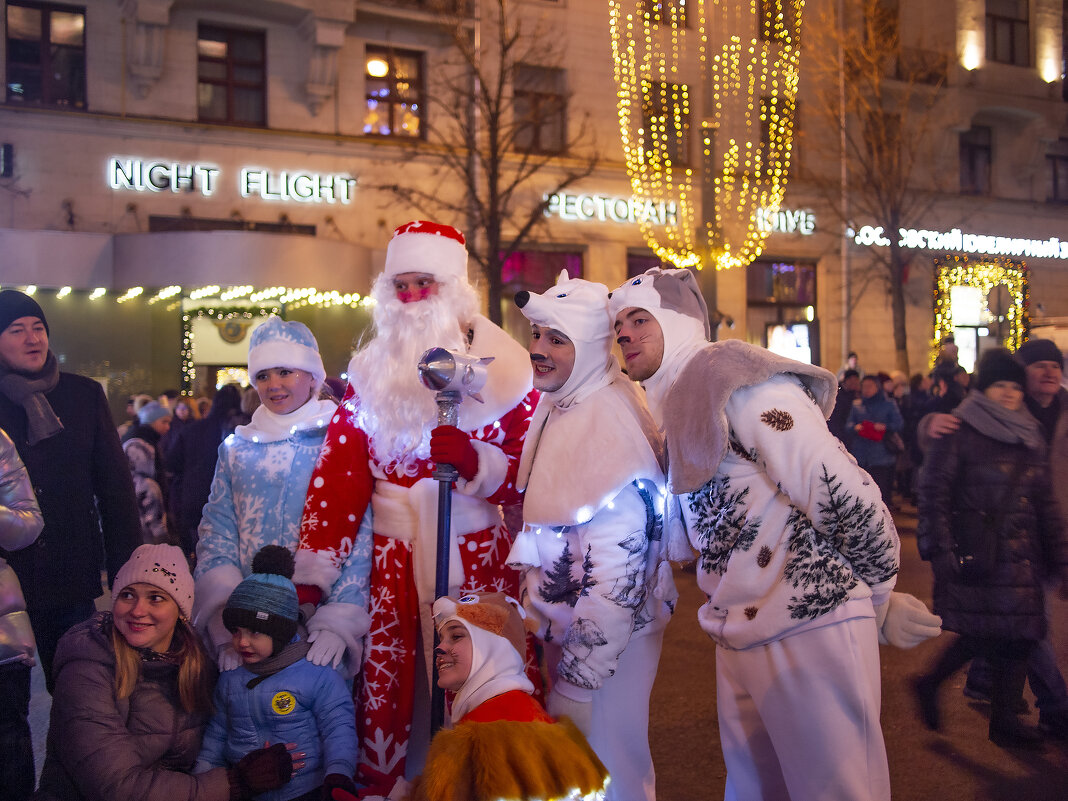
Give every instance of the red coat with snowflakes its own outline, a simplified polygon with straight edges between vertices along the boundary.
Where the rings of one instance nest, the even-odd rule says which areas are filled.
[[[370,599],[371,624],[365,647],[363,671],[356,698],[360,746],[358,780],[384,794],[404,775],[410,732],[429,727],[413,724],[416,681],[427,681],[427,664],[416,663],[419,638],[430,635],[430,606],[434,599],[438,484],[432,477],[433,461],[419,459],[400,468],[380,463],[357,422],[360,412],[359,399],[351,386],[330,425],[319,462],[310,482],[302,527],[301,547],[319,558],[345,549],[346,538],[354,536],[368,502],[372,507],[374,536]],[[515,480],[523,442],[537,399],[525,350],[485,318],[476,318],[470,351],[474,356],[495,356],[500,363],[483,389],[484,407],[465,400],[465,410],[482,419],[466,430],[478,455],[478,473],[470,480],[458,479],[452,495],[450,594],[501,591],[519,597],[519,574],[504,564],[512,543],[499,507],[520,502]],[[432,642],[424,640],[423,655],[431,654]]]

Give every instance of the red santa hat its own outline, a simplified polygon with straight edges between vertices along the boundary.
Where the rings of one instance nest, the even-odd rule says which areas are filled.
[[[467,254],[464,235],[454,227],[427,221],[420,220],[407,223],[395,229],[394,235],[387,248],[384,275],[391,276],[412,272],[429,274],[440,280],[450,277],[465,281],[467,277]]]

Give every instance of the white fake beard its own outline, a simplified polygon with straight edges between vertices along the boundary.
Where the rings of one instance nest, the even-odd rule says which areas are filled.
[[[434,346],[465,353],[468,343],[459,321],[470,322],[477,309],[477,296],[468,284],[450,280],[440,283],[438,294],[406,305],[396,298],[391,278],[381,274],[373,286],[375,337],[354,355],[349,367],[349,378],[360,400],[357,424],[368,436],[377,462],[386,467],[393,465],[403,468],[419,459],[429,459],[430,432],[437,424],[435,393],[420,382],[417,366],[423,354]]]

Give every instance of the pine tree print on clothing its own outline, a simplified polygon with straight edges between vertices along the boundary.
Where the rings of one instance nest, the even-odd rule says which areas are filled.
[[[749,493],[748,487],[732,492],[729,477],[714,477],[706,486],[688,496],[687,501],[690,509],[696,516],[696,532],[700,545],[700,568],[705,572],[721,575],[725,572],[728,560],[735,549],[746,551],[753,545],[761,524],[761,519],[747,520],[748,506],[745,501]]]
[[[800,510],[792,506],[788,521],[791,531],[789,542],[790,556],[783,575],[795,588],[803,590],[800,596],[794,596],[790,605],[791,616],[796,619],[811,619],[830,611],[845,601],[848,593],[861,579],[870,584],[878,584],[891,578],[897,571],[895,555],[891,541],[885,537],[885,520],[877,503],[865,503],[855,496],[843,490],[843,483],[823,465],[820,480],[828,499],[818,504],[820,515],[818,527]]]
[[[545,601],[549,603],[565,603],[573,609],[584,587],[583,583],[573,578],[571,570],[573,562],[569,541],[565,540],[564,548],[560,555],[554,562],[551,569],[546,572],[544,581],[538,588],[538,595]]]
[[[897,558],[891,541],[886,536],[886,520],[881,504],[873,503],[866,504],[851,494],[842,491],[842,481],[830,474],[824,464],[820,480],[826,489],[828,501],[820,504],[819,530],[833,538],[834,547],[848,558],[854,573],[868,584],[874,584],[889,580],[897,573]]]

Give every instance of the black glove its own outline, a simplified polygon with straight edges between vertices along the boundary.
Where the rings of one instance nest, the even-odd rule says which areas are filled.
[[[289,781],[293,772],[292,758],[284,743],[277,743],[267,748],[262,748],[249,753],[227,772],[230,782],[230,797],[232,801],[261,794],[269,790],[277,789]]]
[[[351,778],[342,774],[333,773],[325,776],[321,789],[323,801],[335,801],[338,799],[345,799],[350,796],[354,799],[358,790]],[[348,796],[340,792],[335,795],[334,790],[344,791]]]

